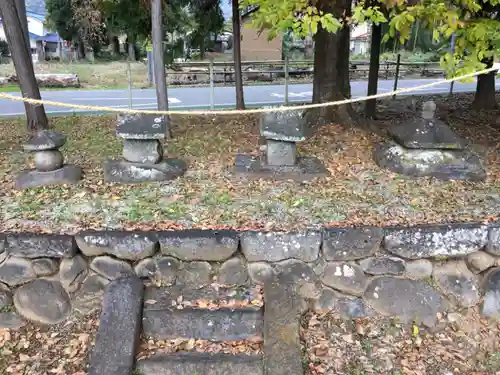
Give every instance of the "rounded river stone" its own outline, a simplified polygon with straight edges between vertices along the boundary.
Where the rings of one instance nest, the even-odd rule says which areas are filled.
[[[32,321],[44,324],[57,324],[63,321],[69,314],[71,310],[71,305],[69,296],[62,286],[60,282],[41,279],[37,279],[26,284],[18,288],[14,296],[14,303],[17,310],[21,316]]]
[[[35,154],[35,166],[38,171],[44,172],[53,171],[62,167],[64,161],[63,156],[61,152],[57,150],[50,150],[46,151],[37,151]]]

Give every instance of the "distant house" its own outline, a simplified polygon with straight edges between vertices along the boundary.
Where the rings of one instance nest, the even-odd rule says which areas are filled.
[[[283,36],[281,33],[272,40],[268,40],[268,33],[266,30],[260,31],[253,27],[251,18],[251,14],[259,8],[258,7],[248,8],[242,12],[241,19],[241,52],[243,61],[256,60],[282,60],[282,52]]]
[[[370,38],[371,34],[370,30],[370,26],[367,22],[359,25],[354,26],[351,30],[350,43],[350,50],[351,54],[355,54],[364,55],[369,53],[370,49]]]
[[[279,34],[277,37],[270,41],[268,39],[268,33],[265,29],[261,32],[252,26],[251,14],[258,9],[258,5],[242,10],[241,46],[242,60],[280,60],[284,57],[282,56],[283,40],[283,34]],[[367,23],[351,27],[350,50],[351,54],[365,54],[369,53],[370,43],[370,25]],[[309,48],[312,51],[313,39],[310,37],[302,41],[298,40],[295,42],[305,49]],[[305,57],[308,57],[309,53],[305,53]],[[293,43],[291,47],[297,47]]]
[[[40,14],[27,11],[27,16],[29,37],[30,39],[31,53],[35,61],[38,60],[39,54],[43,53],[45,58],[54,58],[60,56],[60,53],[63,41],[58,34],[50,31],[44,26],[45,16]],[[7,40],[3,26],[2,20],[0,19],[0,40]]]

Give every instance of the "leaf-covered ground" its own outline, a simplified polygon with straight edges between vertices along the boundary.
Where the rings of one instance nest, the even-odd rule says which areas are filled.
[[[301,330],[304,354],[304,366],[308,375],[500,375],[500,324],[480,317],[476,308],[467,311],[450,313],[446,316],[439,313],[438,324],[432,331],[420,329],[417,325],[403,324],[395,319],[378,317],[350,320],[343,319],[331,313],[310,312],[304,317]]]
[[[44,327],[30,323],[18,330],[0,329],[0,375],[87,375],[88,361],[94,342],[99,323],[99,311],[85,317],[73,317],[58,325]]]
[[[472,98],[468,94],[448,100],[436,96],[439,116],[449,122],[457,132],[471,140],[480,154],[485,157],[488,179],[481,183],[439,181],[425,178],[414,180],[380,169],[372,160],[371,153],[374,145],[382,141],[380,137],[334,124],[323,127],[313,137],[299,145],[299,154],[317,156],[327,167],[331,174],[329,178],[305,184],[264,180],[249,183],[233,179],[231,171],[236,153],[258,153],[260,145],[256,116],[173,117],[174,140],[168,142],[165,154],[185,159],[189,166],[188,174],[172,182],[137,185],[104,184],[102,166],[105,159],[121,157],[122,144],[115,134],[115,118],[111,116],[99,117],[63,117],[50,119],[56,129],[68,135],[68,142],[62,149],[68,162],[82,166],[85,171],[85,180],[74,186],[57,186],[21,191],[13,190],[13,181],[19,171],[33,164],[32,156],[22,151],[22,144],[27,136],[24,120],[0,120],[0,224],[3,230],[22,230],[71,233],[83,228],[104,229],[156,229],[185,227],[290,229],[327,225],[408,224],[434,222],[449,222],[496,219],[500,210],[500,111],[478,112],[468,110]],[[378,125],[384,126],[391,121],[401,122],[413,113],[399,110],[395,114],[383,113]]]

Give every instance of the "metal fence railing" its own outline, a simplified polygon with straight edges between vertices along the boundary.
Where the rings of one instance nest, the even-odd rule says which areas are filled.
[[[197,61],[177,62],[169,65],[168,80],[169,85],[187,85],[192,84],[209,86],[210,95],[210,108],[215,109],[215,85],[234,85],[234,61],[218,61],[210,60],[208,61]],[[283,60],[253,61],[242,61],[242,73],[245,85],[255,81],[273,81],[280,79],[279,83],[283,85],[283,101],[285,105],[289,103],[289,83],[297,83],[298,78],[312,77],[314,73],[313,60],[305,60],[295,61],[287,59]],[[402,76],[415,75],[423,77],[443,76],[444,72],[439,63],[431,62],[401,62],[398,54],[398,59],[394,61],[385,60],[380,62],[379,79],[394,79],[394,90],[398,89],[398,81]],[[368,79],[369,61],[351,60],[349,71],[352,79]],[[129,79],[129,102],[132,106],[130,71],[126,74]],[[150,74],[150,80],[155,76]]]

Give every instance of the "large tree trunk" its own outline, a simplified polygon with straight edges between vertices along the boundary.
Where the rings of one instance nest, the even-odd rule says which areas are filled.
[[[498,107],[495,96],[496,95],[495,80],[495,73],[494,71],[487,74],[479,75],[477,78],[477,83],[474,101],[473,102],[473,109],[495,109]],[[493,59],[487,60],[487,68],[491,68],[493,65]]]
[[[17,76],[19,80],[23,97],[35,99],[41,99],[39,88],[36,81],[32,59],[26,47],[25,38],[22,32],[22,27],[15,4],[14,0],[0,0],[0,12],[2,16],[5,32],[14,64]],[[48,120],[43,105],[33,105],[25,103],[25,108],[27,116],[27,124],[29,132],[36,132],[40,130],[48,128]]]
[[[318,103],[336,101],[350,97],[349,64],[349,36],[350,32],[347,25],[344,29],[340,30],[336,33],[331,33],[320,27],[315,36],[314,67],[313,90],[313,103]],[[310,121],[311,125],[319,125],[331,122],[335,122],[343,124],[354,124],[356,116],[351,104],[337,106],[329,106],[311,110],[308,116]],[[327,0],[322,0],[319,4],[322,11],[334,13],[339,18],[344,12],[350,12],[351,0],[347,0],[343,2],[336,2],[334,7]]]
[[[372,30],[370,52],[370,61],[368,83],[368,96],[377,94],[378,79],[380,63],[381,42],[382,38],[382,28],[381,24],[377,25],[373,23]],[[376,99],[371,99],[366,102],[365,113],[366,117],[370,118],[374,118],[376,114]]]
[[[242,73],[241,56],[241,27],[239,7],[239,0],[232,0],[232,15],[233,37],[233,51],[234,67],[235,77],[236,99],[236,109],[245,109],[245,105],[244,101]]]
[[[156,91],[158,110],[168,110],[168,101],[166,79],[164,49],[163,43],[164,35],[163,30],[162,7],[162,0],[152,0],[152,9],[151,13],[152,17],[152,38],[154,73],[155,77]],[[167,132],[167,138],[171,138],[171,131],[168,125]]]
[[[29,52],[30,57],[31,55],[31,47],[29,35],[28,23],[25,2],[25,0],[15,0],[15,3],[18,15],[21,25],[22,29],[22,33],[25,40],[26,46]]]

